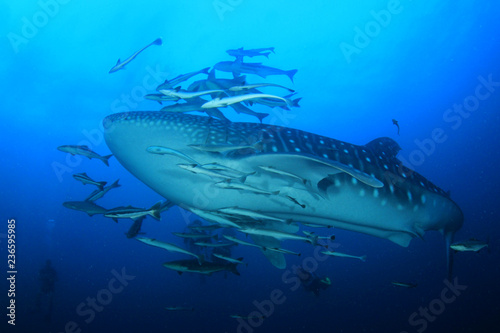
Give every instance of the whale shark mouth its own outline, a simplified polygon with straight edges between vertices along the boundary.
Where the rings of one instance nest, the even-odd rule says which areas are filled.
[[[388,239],[402,246],[407,246],[413,237],[422,237],[427,230],[438,230],[451,236],[462,226],[463,218],[461,210],[444,191],[419,174],[403,166],[396,156],[401,148],[391,138],[378,138],[364,145],[356,145],[296,129],[262,124],[226,122],[208,117],[160,112],[129,112],[110,115],[104,119],[105,137],[108,146],[120,163],[138,179],[166,198],[185,209],[195,211],[205,219],[220,223],[224,221],[239,226],[257,225],[262,228],[294,233],[298,230],[298,223],[304,223],[335,227]],[[272,237],[254,235],[253,240],[264,247],[280,247]],[[283,253],[265,254],[276,267],[284,267]]]

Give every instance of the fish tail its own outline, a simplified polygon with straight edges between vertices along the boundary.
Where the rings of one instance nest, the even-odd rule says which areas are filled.
[[[262,123],[262,120],[268,116],[270,115],[266,113],[256,113],[256,117],[258,118],[261,123]]]
[[[119,181],[119,179],[117,179],[114,183],[109,186],[113,188],[121,187],[122,186],[118,183]]]
[[[300,107],[299,103],[302,98],[299,98],[292,100],[292,107]]]
[[[158,38],[150,44],[154,45],[162,45],[162,40],[161,38]]]
[[[150,215],[154,218],[159,221],[161,217],[160,215],[162,207],[162,203],[161,201],[153,205],[150,209]]]
[[[229,267],[229,271],[234,274],[238,276],[240,276],[240,274],[238,270],[237,269],[237,264],[230,264]]]
[[[114,155],[112,154],[104,156],[103,156],[100,158],[103,162],[104,163],[109,167],[109,160],[108,162],[109,158],[110,158]]]
[[[100,190],[103,190],[104,186],[108,183],[106,181],[102,181],[97,183],[99,184],[97,185]]]
[[[364,255],[360,257],[360,259],[362,262],[366,262],[366,260],[367,256],[365,255]]]
[[[273,53],[275,53],[275,47],[270,47],[269,50]]]
[[[292,70],[290,70],[285,72],[288,77],[289,77],[293,84],[293,78],[295,74],[296,74],[298,70],[296,69]]]

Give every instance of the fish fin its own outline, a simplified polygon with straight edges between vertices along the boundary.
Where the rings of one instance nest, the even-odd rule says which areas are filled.
[[[112,182],[114,183],[109,186],[113,188],[122,187],[120,186],[122,185],[118,184],[119,180],[118,178],[115,182]]]
[[[157,220],[159,220],[161,219],[160,212],[161,214],[162,203],[161,201],[155,204],[150,208],[151,212],[151,214],[150,215]]]
[[[120,58],[117,60],[117,62],[115,66],[120,64],[121,63]]]
[[[208,74],[209,74],[209,71],[211,67],[207,67],[199,71],[199,73]]]
[[[108,162],[109,158],[110,158],[114,155],[112,154],[104,156],[102,156],[101,159],[106,165],[107,166],[109,167],[109,160]]]
[[[183,272],[181,271],[177,271],[178,275],[182,275]]]
[[[237,264],[230,264],[230,266],[229,271],[234,274],[238,276],[240,276],[241,275],[237,269]]]
[[[380,137],[369,142],[364,146],[371,150],[376,156],[382,155],[386,155],[387,158],[391,159],[395,158],[401,149],[398,143],[392,139],[387,137]]]
[[[281,246],[280,241],[275,238],[266,236],[258,235],[251,235],[252,240],[253,239],[254,243],[262,247],[261,251],[271,263],[274,266],[280,269],[286,268],[286,262],[285,258],[283,254],[275,251],[267,251],[267,248],[278,248]]]
[[[151,43],[151,45],[162,45],[162,40],[161,38],[157,38],[156,40]]]
[[[179,92],[181,88],[181,86],[178,86],[173,89],[173,90],[177,92]]]
[[[216,80],[215,79],[215,69],[212,69],[209,73],[208,71],[208,75],[207,80],[210,81]]]
[[[262,124],[262,120],[268,116],[270,115],[267,113],[256,113],[255,115],[259,120]]]
[[[294,81],[293,80],[294,75],[296,74],[298,70],[296,69],[292,70],[290,70],[285,72],[288,77],[289,77],[293,84]]]
[[[112,220],[116,223],[118,223],[118,219],[116,218],[112,218]]]

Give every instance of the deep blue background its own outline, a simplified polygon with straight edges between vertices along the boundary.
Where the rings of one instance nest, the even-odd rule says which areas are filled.
[[[159,104],[139,98],[145,87],[153,82],[152,69],[169,78],[228,60],[225,49],[277,47],[269,59],[251,59],[282,69],[299,69],[293,86],[302,96],[301,108],[295,109],[285,119],[274,113],[264,122],[293,127],[361,145],[379,136],[390,136],[402,146],[401,157],[407,159],[420,149],[416,142],[429,139],[433,130],[440,127],[448,137],[413,168],[450,193],[465,213],[465,222],[455,239],[491,239],[491,253],[460,253],[455,256],[455,277],[468,288],[427,328],[426,332],[488,332],[500,327],[499,286],[499,170],[500,86],[457,126],[443,119],[446,110],[474,95],[481,76],[500,83],[499,3],[492,1],[402,1],[384,26],[377,25],[373,15],[394,5],[392,1],[293,1],[289,0],[151,1],[68,1],[47,7],[36,1],[0,2],[1,51],[0,110],[0,131],[2,135],[0,204],[5,234],[7,217],[17,218],[17,330],[21,332],[63,332],[67,321],[76,321],[84,332],[237,332],[238,322],[229,314],[248,314],[256,309],[253,302],[267,300],[274,289],[283,291],[286,299],[254,332],[418,332],[407,321],[411,314],[440,296],[446,271],[444,242],[440,234],[428,232],[424,240],[414,239],[407,249],[382,239],[335,229],[342,252],[368,255],[367,263],[335,257],[319,264],[317,272],[332,278],[332,287],[317,298],[301,289],[295,291],[282,278],[284,271],[273,268],[256,249],[238,247],[233,255],[245,257],[249,267],[240,267],[241,277],[216,275],[201,282],[200,277],[187,274],[181,276],[160,266],[162,262],[178,257],[125,238],[130,221],[113,222],[101,217],[90,218],[82,213],[63,208],[61,202],[83,199],[92,189],[73,180],[70,173],[86,172],[94,179],[119,180],[122,186],[98,201],[104,208],[129,204],[145,208],[162,198],[130,175],[112,158],[109,169],[97,160],[73,160],[55,149],[58,145],[79,143],[88,139],[84,133],[94,133],[92,148],[103,155],[110,152],[98,135],[102,118],[113,112],[128,110],[157,110]],[[37,273],[47,258],[51,258],[60,276],[56,287],[54,317],[50,327],[29,312],[38,289]],[[89,325],[74,311],[88,297],[95,297],[113,276],[111,271],[124,269],[136,277]],[[149,236],[176,242],[170,231],[182,231],[187,224],[178,208],[172,208],[159,223],[148,218],[143,227]],[[119,73],[107,74],[118,58],[123,59],[161,35],[164,46],[152,46]],[[346,56],[341,50],[348,44],[355,46],[356,30],[376,27],[354,55]],[[311,246],[289,242],[286,247],[303,253],[302,258],[288,256],[289,269],[314,253]],[[169,313],[162,307],[173,305],[195,306],[196,312]],[[400,289],[389,285],[394,280],[419,283],[416,289]],[[234,114],[230,109],[225,113],[232,121],[256,121],[252,117]],[[131,107],[121,102],[121,96],[138,93]],[[59,163],[72,169],[58,177],[53,167]],[[291,85],[287,77],[273,77],[269,82]],[[6,262],[5,239],[0,238],[1,260]],[[7,285],[3,283],[0,300],[4,310]],[[400,122],[401,136],[397,136],[392,117]],[[27,22],[39,24],[38,29],[29,31]],[[251,82],[263,82],[257,76]]]

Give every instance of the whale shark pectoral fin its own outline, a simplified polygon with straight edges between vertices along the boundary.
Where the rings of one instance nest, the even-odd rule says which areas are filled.
[[[263,247],[262,252],[271,263],[274,266],[280,269],[286,268],[286,262],[285,258],[283,254],[278,252],[266,250],[264,248],[280,248],[280,241],[272,237],[257,235],[250,235],[255,244],[259,245]]]

